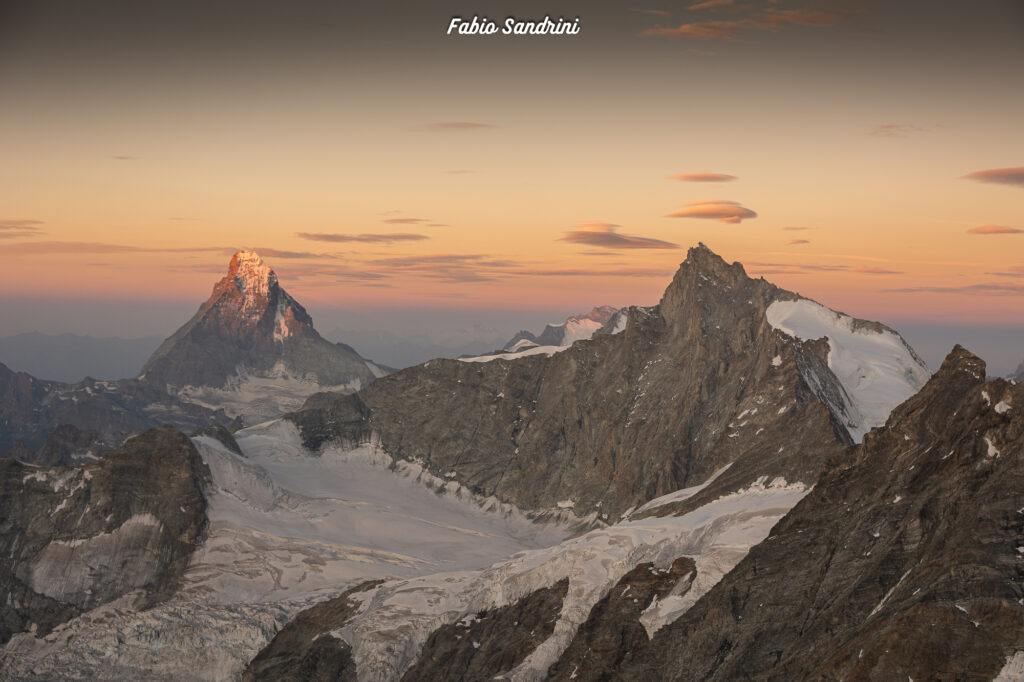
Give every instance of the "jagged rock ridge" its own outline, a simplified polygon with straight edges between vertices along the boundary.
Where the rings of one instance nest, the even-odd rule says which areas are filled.
[[[530,510],[565,508],[611,522],[628,509],[659,496],[703,481],[727,464],[732,465],[715,490],[733,490],[765,474],[813,484],[825,455],[852,442],[848,415],[858,398],[830,368],[831,339],[803,339],[773,325],[767,314],[773,303],[804,300],[761,279],[749,279],[739,263],[729,265],[703,245],[691,249],[658,307],[628,309],[623,326],[554,352],[504,361],[500,356],[459,361],[437,360],[382,378],[354,396],[313,396],[302,411],[287,417],[300,427],[307,446],[315,450],[328,442],[355,444],[375,438],[390,457],[422,463],[435,476],[453,478],[483,496],[491,495]],[[856,335],[892,335],[904,349],[905,368],[888,356],[884,360],[903,381],[902,390],[885,394],[890,408],[914,392],[913,379],[927,375],[894,331],[830,312]]]
[[[885,428],[869,433],[861,447],[832,459],[812,493],[799,503],[739,565],[683,616],[628,653],[614,680],[849,679],[992,679],[1024,650],[1024,616],[1021,558],[1024,533],[1024,390],[1000,379],[985,383],[985,363],[958,346],[923,390],[894,411]],[[612,679],[592,673],[584,659],[576,679]]]

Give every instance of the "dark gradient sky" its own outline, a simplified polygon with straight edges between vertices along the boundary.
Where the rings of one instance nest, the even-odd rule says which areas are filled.
[[[1024,2],[728,1],[667,3],[473,2],[5,2],[0,0],[0,286],[6,301],[201,301],[234,247],[261,248],[295,294],[315,308],[585,310],[595,304],[655,303],[688,247],[699,241],[780,284],[861,317],[941,324],[1004,324],[1024,317],[1024,180],[998,183],[962,179],[971,172],[1024,167]],[[581,18],[582,33],[574,37],[446,37],[451,15]],[[1,332],[27,331],[39,322],[22,313],[5,316]],[[685,172],[736,175],[730,182],[702,183],[670,179]]]

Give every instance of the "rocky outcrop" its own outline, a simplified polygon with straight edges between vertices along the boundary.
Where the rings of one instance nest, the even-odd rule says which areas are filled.
[[[670,596],[678,598],[685,594],[693,584],[696,566],[692,559],[682,556],[665,569],[659,570],[649,563],[639,565],[620,579],[618,583],[593,608],[588,619],[578,629],[576,635],[557,663],[550,669],[548,680],[577,680],[584,682],[595,680],[616,680],[616,671],[627,654],[647,643],[649,637],[641,619],[643,613],[656,601]]]
[[[1018,367],[1014,374],[1010,378],[1019,383],[1024,383],[1024,361]]]
[[[551,354],[479,362],[437,360],[385,377],[353,396],[313,396],[302,411],[287,417],[299,426],[308,447],[316,449],[329,442],[352,444],[374,437],[391,457],[419,462],[435,476],[453,478],[482,496],[492,495],[526,509],[570,508],[576,513],[612,523],[627,510],[663,494],[704,481],[727,464],[732,466],[705,495],[714,495],[749,484],[761,476],[813,483],[825,458],[852,442],[841,409],[853,400],[830,369],[831,346],[822,339],[799,339],[771,325],[765,313],[774,302],[803,300],[761,279],[749,279],[739,263],[729,264],[703,246],[692,249],[656,308],[631,308],[622,331],[602,334]]]
[[[985,383],[985,364],[958,346],[921,392],[894,410],[885,428],[869,433],[861,446],[833,457],[812,493],[802,500],[743,561],[684,615],[626,654],[616,680],[848,679],[992,679],[1024,645],[1024,614],[1020,549],[1024,544],[1024,390],[1001,379]],[[588,659],[582,659],[579,679],[587,679]]]
[[[6,456],[30,464],[41,466],[75,466],[87,461],[97,459],[111,450],[99,432],[91,430],[83,430],[69,424],[64,424],[57,427],[39,450],[32,452],[20,441],[9,450]]]
[[[416,663],[402,677],[403,682],[416,682],[424,680],[444,680],[454,682],[469,682],[492,679],[513,669],[553,633],[569,584],[569,579],[562,579],[553,585],[537,590],[509,605],[481,612],[435,630],[427,640]]]
[[[242,677],[243,682],[277,681],[336,680],[343,682],[354,682],[357,678],[350,646],[330,633],[343,627],[358,610],[359,605],[352,596],[375,589],[382,581],[368,581],[333,598],[305,610],[278,632],[273,639],[248,665]]]
[[[56,626],[96,606],[130,594],[135,608],[148,608],[172,595],[194,549],[201,543],[206,527],[206,505],[201,488],[209,473],[189,439],[169,426],[146,431],[103,459],[75,468],[30,466],[14,460],[0,460],[0,636],[0,642],[6,642],[14,633],[29,632],[41,638]]]
[[[224,406],[232,415],[242,413],[270,418],[281,413],[277,406],[283,402],[293,409],[309,394],[326,387],[336,390],[357,390],[385,371],[362,358],[349,346],[327,342],[314,328],[312,319],[305,309],[280,286],[276,275],[254,251],[239,251],[231,260],[227,275],[216,284],[210,297],[200,308],[196,315],[162,344],[143,367],[139,381],[205,404]],[[296,392],[301,395],[288,404],[287,397]],[[261,406],[260,401],[275,403]]]

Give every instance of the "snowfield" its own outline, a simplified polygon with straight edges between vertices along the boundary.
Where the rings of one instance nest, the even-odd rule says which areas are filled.
[[[402,461],[396,466],[373,445],[315,456],[303,449],[294,424],[277,420],[236,433],[244,458],[207,437],[193,439],[212,473],[212,492],[208,492],[210,537],[195,554],[178,593],[169,601],[143,613],[131,609],[129,597],[93,610],[38,639],[27,633],[16,635],[0,652],[0,667],[16,679],[67,678],[201,680],[236,679],[243,668],[287,621],[309,606],[372,578],[388,580],[377,589],[359,594],[363,610],[337,634],[351,644],[361,680],[397,680],[414,661],[431,631],[486,609],[512,603],[538,589],[569,579],[569,590],[553,635],[508,675],[513,680],[539,680],[562,653],[596,602],[629,570],[646,561],[664,569],[681,556],[693,557],[697,567],[690,593],[668,597],[646,610],[642,621],[650,634],[676,619],[731,569],[807,491],[802,484],[763,480],[682,516],[626,521],[570,538],[571,529],[582,525],[569,509],[552,510],[553,523],[536,524],[513,506],[473,496],[455,482],[432,477],[415,464]],[[644,506],[645,510],[692,495],[704,485],[670,494]]]
[[[792,337],[804,340],[828,338],[829,347],[828,366],[839,380],[849,399],[845,411],[848,418],[847,429],[854,441],[859,443],[870,429],[884,424],[892,409],[919,391],[930,376],[928,369],[899,336],[891,331],[875,331],[865,327],[856,328],[854,318],[834,311],[808,299],[793,301],[775,301],[767,308],[766,317],[771,326]]]

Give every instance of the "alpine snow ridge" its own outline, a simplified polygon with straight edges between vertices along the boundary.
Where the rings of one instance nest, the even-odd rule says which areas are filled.
[[[534,346],[568,346],[578,340],[592,338],[594,334],[606,324],[619,309],[612,306],[605,305],[595,307],[588,313],[568,317],[564,322],[557,324],[548,324],[539,336],[525,330],[519,331],[501,350],[508,352],[514,352],[521,351]]]
[[[299,406],[305,397],[319,390],[356,391],[387,371],[362,357],[349,346],[327,342],[318,333],[308,312],[282,288],[274,271],[253,251],[238,251],[231,260],[227,274],[215,286],[211,295],[192,319],[171,336],[150,357],[138,378],[141,382],[162,387],[188,401],[224,408],[230,416],[245,415],[250,423],[275,416]]]

